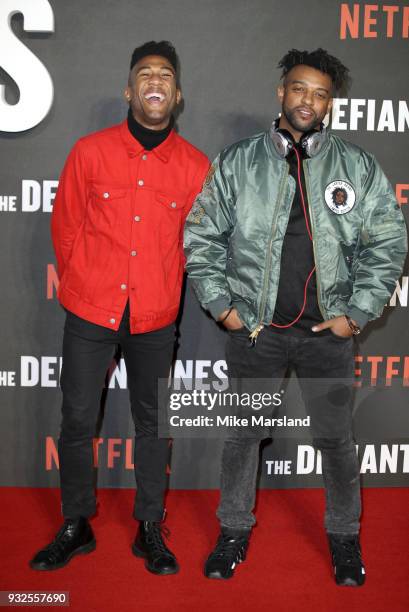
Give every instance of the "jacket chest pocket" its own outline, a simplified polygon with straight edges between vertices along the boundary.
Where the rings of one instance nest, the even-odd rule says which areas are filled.
[[[183,210],[185,203],[185,199],[180,193],[179,195],[162,192],[155,192],[153,206],[153,221],[157,228],[161,238],[166,239],[173,239],[178,240],[180,236],[181,228],[183,217]]]
[[[124,214],[124,207],[126,203],[127,189],[115,188],[107,186],[98,186],[92,187],[87,209],[87,216],[89,221],[98,229],[108,226],[113,229],[120,214]]]

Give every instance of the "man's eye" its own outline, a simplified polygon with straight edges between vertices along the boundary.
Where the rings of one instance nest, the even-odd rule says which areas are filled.
[[[162,78],[173,78],[173,74],[171,73],[162,73]]]
[[[320,98],[321,99],[325,99],[325,95],[321,93],[316,93],[316,96]]]

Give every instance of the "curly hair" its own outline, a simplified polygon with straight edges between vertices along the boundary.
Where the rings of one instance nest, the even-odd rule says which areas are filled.
[[[343,203],[346,204],[348,199],[348,195],[346,190],[345,189],[341,187],[338,187],[334,189],[332,193],[332,200],[335,205],[338,205],[336,201],[336,197],[339,192],[343,194]]]
[[[282,69],[281,78],[285,78],[292,68],[299,65],[304,65],[309,66],[329,75],[332,81],[335,93],[348,90],[350,83],[349,69],[345,66],[335,57],[331,55],[324,49],[319,48],[313,51],[301,51],[296,49],[292,49],[278,62],[278,67]]]

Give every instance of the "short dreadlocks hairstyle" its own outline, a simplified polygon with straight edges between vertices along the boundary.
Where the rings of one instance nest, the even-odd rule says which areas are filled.
[[[292,68],[298,65],[307,65],[329,75],[333,84],[334,93],[344,92],[349,88],[350,82],[349,69],[345,66],[335,57],[331,55],[324,49],[319,48],[313,51],[301,51],[296,49],[292,49],[278,62],[278,67],[282,69],[281,78],[285,78]]]

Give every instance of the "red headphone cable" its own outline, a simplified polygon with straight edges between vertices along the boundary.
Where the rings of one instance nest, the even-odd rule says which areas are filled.
[[[299,154],[295,146],[293,148],[297,158],[297,168],[298,182],[300,190],[302,204],[307,230],[309,236],[311,241],[313,241],[312,234],[309,223],[301,180],[301,162]],[[304,298],[302,307],[297,317],[291,322],[287,324],[282,325],[271,322],[271,326],[282,329],[290,327],[297,323],[302,316],[305,310],[307,299],[307,290],[309,282],[312,276],[316,269],[315,264],[313,268],[307,278],[304,288]]]

